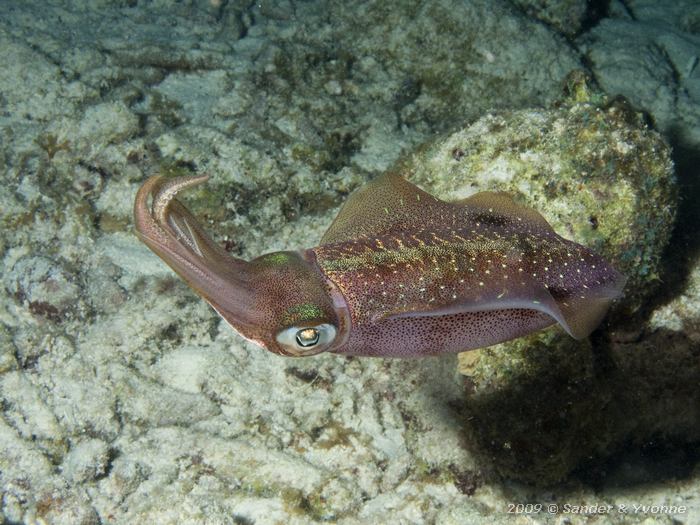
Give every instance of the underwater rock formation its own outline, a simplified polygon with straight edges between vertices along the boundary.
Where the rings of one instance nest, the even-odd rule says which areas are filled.
[[[485,116],[466,128],[424,146],[401,163],[412,175],[410,179],[434,189],[441,196],[454,198],[496,188],[516,194],[526,203],[539,209],[555,227],[573,239],[601,252],[629,278],[624,294],[604,327],[589,341],[577,342],[552,329],[486,349],[460,354],[460,369],[466,383],[465,427],[495,469],[508,477],[544,484],[556,481],[593,456],[606,456],[629,441],[642,442],[654,436],[691,441],[700,437],[700,426],[696,425],[699,396],[681,382],[676,386],[672,377],[691,379],[699,370],[692,357],[698,352],[684,343],[655,349],[653,344],[631,345],[624,333],[638,330],[644,319],[640,308],[659,288],[660,261],[674,225],[677,191],[669,147],[622,98],[609,100],[592,90],[580,73],[573,73],[567,84],[569,95],[558,108],[499,113]],[[661,358],[667,365],[661,370],[653,363]]]

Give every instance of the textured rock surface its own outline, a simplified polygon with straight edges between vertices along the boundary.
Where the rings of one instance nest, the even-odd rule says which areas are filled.
[[[679,0],[669,4],[652,0],[632,0],[624,2],[624,6],[616,11],[617,17],[603,20],[588,33],[581,36],[578,43],[591,65],[600,84],[608,93],[625,95],[636,106],[650,112],[661,130],[669,134],[681,135],[683,140],[696,145],[700,143],[700,133],[697,124],[700,119],[700,7],[695,0]]]
[[[325,520],[346,523],[509,523],[509,502],[685,503],[692,509],[677,518],[690,524],[698,520],[697,452],[687,444],[667,451],[666,471],[659,473],[649,448],[636,447],[617,465],[594,460],[618,476],[578,477],[546,490],[521,486],[494,476],[492,465],[508,470],[502,454],[493,463],[463,421],[466,398],[477,402],[473,410],[497,415],[507,396],[522,395],[522,389],[490,390],[482,383],[465,391],[455,356],[417,361],[351,360],[328,355],[297,361],[275,357],[241,341],[132,235],[131,208],[136,187],[152,172],[213,174],[206,191],[192,195],[193,210],[209,222],[213,235],[235,253],[247,256],[269,250],[309,245],[318,239],[347,194],[409,149],[440,132],[460,128],[491,110],[544,106],[558,99],[567,72],[582,65],[579,55],[558,36],[504,2],[322,2],[218,2],[207,0],[136,2],[8,1],[0,2],[0,178],[0,249],[3,295],[0,301],[0,477],[3,521],[21,523],[306,523]],[[697,357],[697,344],[661,321],[620,348],[644,360],[627,359],[617,376],[626,379],[654,366],[659,346],[672,346],[661,379],[669,381],[685,360]],[[584,365],[589,380],[602,382],[587,353],[577,353],[568,366]],[[680,327],[697,307],[677,308],[669,301],[667,318]],[[555,369],[528,388],[560,383],[565,390],[573,387]],[[679,433],[679,405],[654,424]],[[613,517],[622,524],[672,518],[646,513]],[[522,515],[522,523],[558,523],[562,516]],[[680,392],[693,378],[676,374],[673,392]],[[580,425],[589,440],[598,428]],[[682,297],[697,305],[692,287]],[[587,382],[566,399],[585,394]],[[658,396],[658,404],[685,398]],[[579,435],[568,435],[567,447],[575,446]],[[521,372],[504,365],[500,375]],[[623,390],[633,396],[634,381]]]
[[[584,0],[512,0],[513,4],[528,14],[548,25],[565,35],[570,36],[574,36],[582,30],[586,18],[596,17],[598,14],[595,10],[595,4]]]

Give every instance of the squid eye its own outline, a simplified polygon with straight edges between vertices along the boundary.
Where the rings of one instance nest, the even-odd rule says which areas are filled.
[[[285,348],[290,354],[299,356],[306,355],[311,355],[323,351],[332,343],[336,336],[337,330],[333,325],[324,323],[315,326],[307,327],[301,327],[297,326],[288,328],[278,333],[276,337],[277,342]]]
[[[306,347],[311,347],[317,344],[319,340],[320,336],[320,332],[315,328],[305,328],[297,331],[296,336],[296,341],[299,346]]]

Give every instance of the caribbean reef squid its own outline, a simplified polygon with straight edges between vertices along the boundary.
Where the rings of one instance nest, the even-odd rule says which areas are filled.
[[[226,320],[240,335],[275,353],[288,356],[307,356],[326,351],[353,356],[418,357],[479,348],[516,338],[556,323],[576,339],[584,338],[600,323],[611,302],[621,294],[625,279],[609,263],[586,247],[560,237],[537,211],[519,204],[505,193],[483,192],[453,203],[435,198],[392,171],[379,176],[350,196],[316,248],[269,253],[248,261],[233,257],[207,235],[201,225],[176,197],[178,192],[207,181],[207,175],[167,179],[161,176],[150,177],[138,191],[134,209],[136,229],[142,241],[156,253]]]

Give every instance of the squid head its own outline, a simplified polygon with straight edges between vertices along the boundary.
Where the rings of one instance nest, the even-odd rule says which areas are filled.
[[[134,210],[136,229],[141,240],[173,269],[233,327],[244,337],[277,354],[293,356],[313,355],[337,345],[346,316],[334,305],[333,294],[313,261],[313,253],[285,251],[266,254],[249,262],[233,257],[211,240],[194,217],[174,196],[181,190],[207,181],[207,176],[166,179],[160,176],[153,176],[138,191]]]

